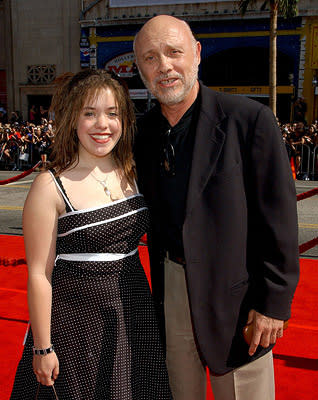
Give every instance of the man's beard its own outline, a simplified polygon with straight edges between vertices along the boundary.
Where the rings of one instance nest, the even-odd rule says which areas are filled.
[[[171,75],[166,74],[162,74],[152,82],[149,82],[142,73],[143,72],[139,71],[141,79],[142,79],[146,87],[156,98],[161,104],[168,105],[172,105],[177,104],[183,101],[196,83],[198,75],[198,67],[195,63],[192,68],[191,73],[187,79],[182,75],[176,72]],[[168,88],[157,88],[156,84],[163,79],[170,79],[172,78],[178,78],[182,85],[175,88],[174,87]]]

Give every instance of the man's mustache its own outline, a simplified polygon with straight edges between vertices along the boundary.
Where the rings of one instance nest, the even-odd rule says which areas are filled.
[[[166,74],[162,74],[155,78],[154,81],[155,84],[160,83],[160,81],[164,80],[175,79],[181,79],[179,80],[183,81],[183,76],[179,73],[175,73],[172,75]]]

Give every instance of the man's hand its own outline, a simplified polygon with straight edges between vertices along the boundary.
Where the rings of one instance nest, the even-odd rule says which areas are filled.
[[[268,317],[263,315],[253,310],[249,312],[247,324],[253,324],[253,334],[251,343],[249,349],[249,355],[252,356],[255,352],[259,344],[260,345],[265,348],[272,344],[276,343],[276,339],[283,337],[283,329],[284,321]]]

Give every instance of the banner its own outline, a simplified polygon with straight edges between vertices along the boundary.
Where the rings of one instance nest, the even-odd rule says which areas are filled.
[[[314,69],[318,69],[318,25],[314,25],[313,27],[312,36],[312,49],[311,68]]]
[[[127,7],[144,6],[165,5],[188,4],[199,4],[203,2],[201,1],[185,0],[110,0],[109,3],[109,8],[114,7],[112,8],[119,7]],[[231,2],[229,1],[233,2],[233,0],[205,0],[204,3]]]
[[[129,52],[120,55],[108,61],[105,65],[105,69],[110,72],[112,71],[117,75],[121,76],[122,77],[132,77],[134,74],[134,70],[136,67],[134,66],[134,62],[135,58],[133,52]]]
[[[90,65],[90,43],[88,37],[84,36],[81,36],[80,41],[80,62],[81,68],[88,68]]]

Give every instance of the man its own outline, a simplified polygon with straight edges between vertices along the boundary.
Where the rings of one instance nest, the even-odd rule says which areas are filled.
[[[283,321],[289,319],[291,300],[299,277],[295,188],[282,138],[274,117],[268,107],[248,99],[214,92],[200,83],[197,78],[201,47],[185,22],[170,16],[162,15],[150,19],[136,35],[134,46],[137,65],[144,83],[160,103],[139,121],[135,152],[139,184],[149,206],[152,219],[152,229],[148,236],[154,299],[160,316],[165,316],[165,332],[167,351],[167,364],[174,400],[205,400],[205,365],[209,367],[215,400],[274,400],[272,349],[276,339],[283,336]],[[254,330],[250,347],[245,343],[242,332],[245,324],[251,324]]]

